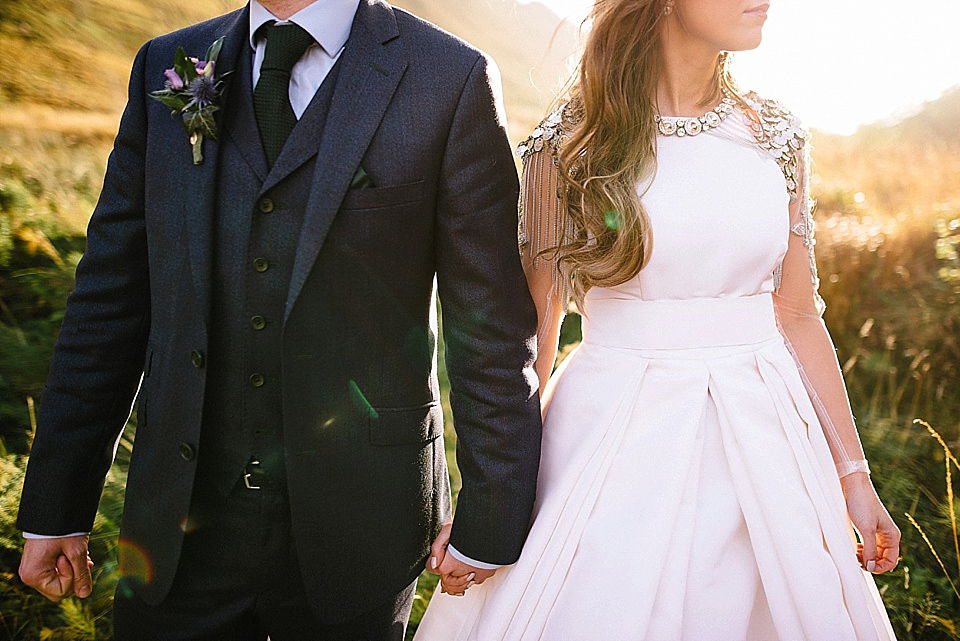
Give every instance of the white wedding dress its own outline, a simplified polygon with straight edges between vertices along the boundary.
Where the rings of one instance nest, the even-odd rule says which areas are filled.
[[[618,287],[590,289],[583,310],[583,341],[554,374],[545,395],[543,446],[535,517],[519,561],[458,598],[436,591],[415,637],[417,641],[743,641],[864,641],[895,638],[873,579],[859,567],[837,472],[856,468],[831,438],[830,420],[795,356],[803,347],[786,341],[779,320],[790,304],[776,303],[789,249],[802,254],[806,291],[814,299],[816,275],[810,268],[813,238],[805,185],[805,133],[781,107],[750,95],[768,136],[759,143],[745,110],[732,110],[716,127],[692,136],[658,136],[657,170],[642,196],[653,230],[652,259],[639,275]],[[546,120],[520,149],[525,158],[525,198],[536,192],[564,131],[560,111]],[[535,249],[550,235],[542,205],[527,204],[522,229]]]

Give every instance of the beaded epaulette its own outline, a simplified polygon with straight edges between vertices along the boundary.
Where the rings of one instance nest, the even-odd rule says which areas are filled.
[[[749,92],[743,97],[757,114],[759,121],[751,122],[751,131],[757,139],[758,145],[774,158],[783,172],[792,203],[796,199],[800,190],[799,179],[799,172],[803,157],[803,149],[809,137],[800,120],[777,101],[760,98],[755,92]]]
[[[800,208],[800,218],[791,228],[792,233],[801,237],[809,254],[811,278],[815,294],[815,302],[819,312],[823,313],[825,304],[818,291],[819,283],[815,257],[815,240],[813,212],[813,201],[809,194],[809,133],[799,119],[777,101],[760,98],[755,92],[750,92],[743,97],[758,115],[760,121],[751,123],[751,131],[756,137],[759,146],[772,155],[782,170],[791,202],[796,202],[797,198],[803,198]],[[780,270],[779,265],[775,274],[775,289],[779,290]]]
[[[546,148],[556,163],[558,154],[563,142],[566,138],[576,119],[575,109],[569,103],[565,103],[556,109],[535,128],[529,137],[518,146],[517,155],[525,161],[529,156]]]
[[[525,164],[531,162],[535,166],[526,168],[540,180],[545,176],[544,157],[539,157],[531,161],[532,156],[546,149],[546,155],[554,167],[559,167],[559,153],[563,143],[576,122],[577,115],[573,106],[569,102],[561,105],[550,114],[536,127],[528,138],[518,145],[517,154]],[[548,222],[546,212],[550,208],[543,208],[539,202],[529,214],[533,221],[526,221],[526,205],[522,197],[519,206],[518,243],[521,248],[527,247],[532,243],[535,256],[546,247],[543,240]],[[554,233],[559,235],[562,223],[557,213],[559,209],[561,183],[555,182],[557,193],[552,224],[555,228]],[[538,256],[534,260],[535,266],[543,262]]]

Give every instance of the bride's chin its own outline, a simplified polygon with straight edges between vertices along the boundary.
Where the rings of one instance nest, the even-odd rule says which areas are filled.
[[[759,30],[755,33],[752,33],[743,37],[738,39],[736,43],[730,43],[734,46],[727,47],[723,50],[732,52],[741,51],[747,51],[756,49],[760,46],[762,39],[762,34]]]

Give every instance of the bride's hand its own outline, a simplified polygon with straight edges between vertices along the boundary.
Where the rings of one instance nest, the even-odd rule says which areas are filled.
[[[862,543],[861,564],[867,571],[877,574],[891,570],[897,565],[899,554],[900,532],[877,495],[867,474],[858,472],[848,475],[841,479],[849,518],[859,533]]]
[[[468,588],[475,584],[479,584],[494,574],[496,570],[486,570],[473,567],[446,554],[452,528],[452,522],[446,522],[431,547],[431,556],[427,563],[427,568],[429,572],[441,575],[441,591],[456,596],[462,596]]]
[[[444,560],[446,555],[446,549],[448,545],[452,529],[452,521],[447,521],[442,527],[437,537],[431,546],[430,558],[428,559],[426,569],[433,574],[440,574],[439,567]]]

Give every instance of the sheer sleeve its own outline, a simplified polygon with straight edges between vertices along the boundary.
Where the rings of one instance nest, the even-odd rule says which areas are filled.
[[[800,135],[787,163],[793,163],[793,168],[784,168],[791,194],[790,217],[790,237],[787,251],[780,269],[774,301],[779,325],[787,345],[794,358],[827,440],[840,477],[857,472],[869,472],[851,410],[835,349],[822,318],[825,305],[817,290],[819,285],[814,254],[815,239],[811,200],[809,194],[809,138],[805,133]]]
[[[548,250],[557,246],[563,234],[563,209],[560,194],[560,172],[557,161],[557,154],[564,133],[561,127],[563,110],[559,109],[546,119],[517,150],[523,161],[518,232],[521,259],[530,291],[538,312],[537,358],[536,369],[540,382],[541,398],[556,357],[560,326],[569,298],[569,290],[555,255]]]

